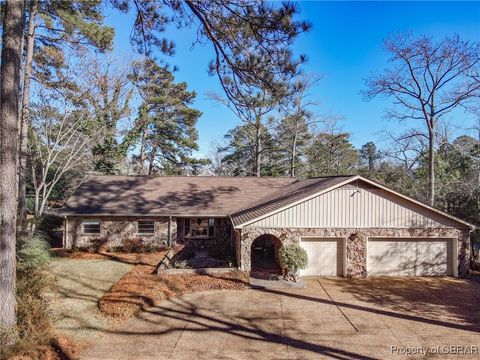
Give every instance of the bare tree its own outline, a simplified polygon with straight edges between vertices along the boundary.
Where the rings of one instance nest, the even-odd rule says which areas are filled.
[[[0,75],[1,80],[0,89],[0,329],[7,329],[16,325],[15,271],[16,226],[18,185],[17,176],[18,128],[19,96],[20,92],[21,72],[22,38],[24,23],[24,6],[23,1],[13,0],[6,0],[3,5],[3,32]]]
[[[86,47],[91,47],[104,52],[110,47],[113,40],[113,29],[103,25],[102,7],[100,2],[87,2],[80,0],[72,0],[68,2],[46,0],[26,0],[27,8],[28,22],[23,70],[23,84],[21,104],[21,115],[19,119],[20,136],[19,141],[19,201],[18,207],[19,221],[24,225],[26,216],[27,148],[31,91],[31,81],[40,82],[45,86],[56,87],[66,67],[64,61],[64,49],[82,49]]]
[[[391,147],[384,151],[384,155],[388,158],[392,159],[396,162],[400,163],[403,169],[407,172],[412,171],[418,164],[421,159],[424,158],[427,147],[426,142],[426,137],[418,129],[410,129],[398,136],[397,136],[388,131],[385,132],[385,137],[392,143]]]
[[[101,130],[94,133],[87,132],[88,126],[95,118],[96,114],[85,108],[72,107],[69,97],[63,94],[52,100],[51,94],[40,94],[40,105],[36,106],[33,112],[31,127],[29,134],[29,159],[31,170],[32,184],[35,192],[34,205],[34,212],[35,218],[39,218],[44,212],[51,193],[60,180],[69,172],[73,170],[85,174],[90,167],[92,162],[91,150],[98,140],[95,134],[102,134]]]
[[[124,161],[130,145],[126,129],[122,129],[123,120],[127,119],[131,112],[130,102],[132,98],[133,90],[128,77],[128,65],[120,66],[118,60],[108,57],[102,60],[97,57],[86,56],[79,64],[86,69],[79,74],[83,79],[80,85],[85,90],[80,100],[85,108],[91,108],[95,117],[95,121],[92,127],[96,129],[96,133],[102,132],[101,136],[97,136],[98,142],[93,149],[94,157],[94,170],[106,174],[115,174],[120,163]],[[124,135],[122,143],[118,141],[119,135]]]
[[[385,50],[392,55],[389,60],[392,65],[381,73],[373,75],[366,80],[367,88],[364,92],[366,99],[371,99],[379,95],[384,95],[393,98],[396,108],[389,111],[386,116],[402,121],[407,120],[414,120],[424,122],[427,131],[422,135],[428,138],[428,199],[430,204],[434,205],[435,195],[435,139],[437,124],[440,119],[460,106],[466,106],[468,102],[473,101],[480,91],[480,85],[477,80],[480,69],[480,44],[461,40],[458,36],[448,37],[439,42],[434,42],[431,38],[423,36],[415,38],[410,34],[400,34],[388,38],[384,43]]]

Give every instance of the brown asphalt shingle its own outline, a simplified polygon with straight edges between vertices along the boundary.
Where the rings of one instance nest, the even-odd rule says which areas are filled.
[[[75,191],[68,200],[61,214],[66,215],[101,215],[130,216],[139,215],[162,216],[184,216],[225,217],[264,196],[275,192],[297,180],[290,178],[223,177],[206,176],[89,176]]]

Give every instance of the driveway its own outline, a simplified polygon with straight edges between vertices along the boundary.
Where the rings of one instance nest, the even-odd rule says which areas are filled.
[[[430,347],[442,355],[429,354],[428,358],[479,358],[480,354],[458,355],[447,354],[453,350],[446,345],[468,345],[463,351],[480,350],[480,282],[472,280],[461,280],[450,278],[415,279],[383,278],[362,280],[338,278],[307,278],[307,289],[220,291],[191,294],[165,302],[162,306],[152,308],[139,317],[122,322],[113,330],[106,333],[84,353],[82,359],[297,359],[323,358],[346,359],[377,359],[404,358],[402,351],[423,351],[422,347]]]

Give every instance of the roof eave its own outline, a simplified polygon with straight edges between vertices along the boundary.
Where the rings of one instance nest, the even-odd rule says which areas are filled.
[[[57,214],[60,216],[73,217],[192,217],[215,218],[228,218],[230,214],[200,214],[178,213],[147,214],[131,213],[71,213],[65,213],[61,212]]]

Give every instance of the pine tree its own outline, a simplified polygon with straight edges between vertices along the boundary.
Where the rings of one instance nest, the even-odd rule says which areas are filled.
[[[309,176],[345,175],[354,173],[358,164],[358,153],[350,142],[349,133],[337,133],[333,134],[327,133],[319,133],[313,140],[307,152],[308,164],[308,170]]]
[[[262,89],[271,94],[278,92],[285,82],[297,75],[299,66],[305,62],[306,58],[303,54],[296,59],[292,52],[291,46],[300,33],[310,30],[310,24],[304,21],[296,21],[295,16],[298,12],[296,5],[290,2],[278,3],[261,0],[247,0],[236,2],[223,0],[197,1],[187,0],[183,2],[150,0],[139,1],[131,0],[110,0],[113,6],[125,13],[131,10],[136,11],[136,20],[130,39],[135,48],[142,54],[149,55],[156,49],[167,55],[173,54],[175,43],[161,36],[169,24],[173,24],[180,28],[191,29],[196,27],[198,36],[197,43],[210,42],[213,47],[213,58],[209,65],[209,74],[217,77],[230,103],[239,110],[245,109],[244,96]]]
[[[367,142],[366,144],[362,145],[362,146],[359,152],[360,154],[361,160],[367,165],[368,173],[369,175],[373,174],[376,168],[376,163],[380,156],[376,146],[373,142]]]
[[[3,15],[3,30],[0,73],[1,77],[0,88],[0,285],[0,327],[1,331],[10,330],[16,326],[15,271],[16,257],[16,235],[17,191],[18,187],[17,178],[18,109],[18,99],[20,94],[22,42],[21,40],[24,27],[23,1],[9,0],[4,2]],[[5,339],[9,342],[14,339]]]
[[[228,175],[235,176],[257,176],[257,155],[261,155],[262,163],[261,171],[258,176],[278,176],[283,174],[280,159],[281,155],[277,150],[274,138],[268,126],[262,126],[260,133],[257,130],[256,124],[252,123],[247,123],[238,126],[228,132],[224,137],[226,141],[226,145],[218,149],[222,156],[221,160],[223,168],[228,169]],[[261,153],[257,154],[257,145],[258,141],[262,144]],[[259,141],[256,138],[260,136]]]
[[[161,66],[151,59],[146,59],[134,64],[131,79],[139,91],[142,101],[135,127],[127,137],[131,139],[141,138],[139,163],[140,173],[144,173],[144,164],[148,162],[148,175],[158,172],[165,173],[181,173],[190,168],[194,168],[203,162],[191,157],[192,152],[198,149],[196,123],[202,112],[190,107],[194,101],[196,96],[195,92],[188,91],[186,82],[176,83],[172,71],[166,66]]]

